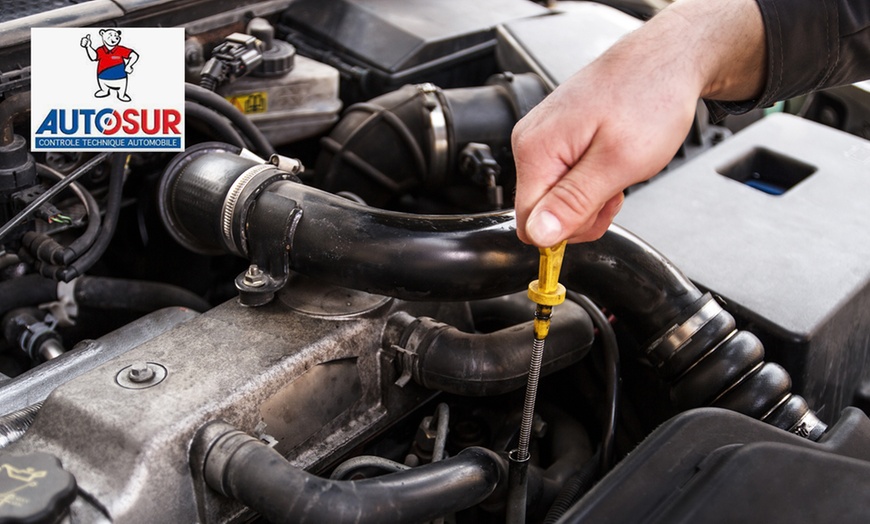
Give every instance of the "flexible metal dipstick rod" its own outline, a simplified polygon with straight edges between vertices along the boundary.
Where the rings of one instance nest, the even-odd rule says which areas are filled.
[[[529,284],[528,296],[536,305],[534,319],[534,338],[530,365],[520,428],[518,447],[509,453],[510,462],[507,522],[511,524],[525,523],[528,460],[530,456],[529,445],[534,414],[534,410],[545,340],[549,332],[551,315],[553,307],[564,302],[566,295],[566,288],[558,282],[566,243],[566,241],[549,248],[541,248],[538,278]]]

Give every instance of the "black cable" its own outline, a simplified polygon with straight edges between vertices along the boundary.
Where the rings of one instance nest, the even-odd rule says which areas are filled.
[[[185,102],[185,116],[189,122],[194,121],[198,121],[206,125],[208,129],[208,133],[212,138],[226,142],[241,147],[251,147],[231,124],[231,122],[222,115],[214,110],[194,102]]]
[[[606,402],[608,409],[603,426],[600,459],[602,473],[608,472],[614,462],[615,433],[619,400],[619,386],[620,372],[619,351],[615,333],[608,319],[594,302],[587,297],[572,291],[568,291],[568,298],[578,304],[589,314],[599,334],[603,349],[605,369],[606,395]]]
[[[22,223],[40,207],[45,203],[61,192],[78,179],[107,158],[108,153],[100,153],[88,161],[38,197],[14,217],[7,222],[0,230],[0,242],[10,232],[16,227]]]
[[[89,250],[67,267],[57,272],[58,279],[67,282],[89,270],[105,252],[113,236],[119,220],[126,164],[128,153],[113,153],[112,158],[112,166],[109,181],[109,186],[104,221],[100,232],[96,240]]]
[[[52,262],[68,265],[93,245],[101,226],[101,217],[99,205],[89,191],[74,182],[69,187],[85,207],[88,223],[85,231],[68,246],[61,248],[60,256],[61,260]],[[37,162],[36,166],[38,175],[52,177],[58,182],[64,179],[65,175],[46,165]]]
[[[202,105],[222,115],[232,122],[250,142],[255,147],[255,152],[267,159],[276,152],[268,140],[250,119],[220,95],[194,84],[185,83],[185,99]]]

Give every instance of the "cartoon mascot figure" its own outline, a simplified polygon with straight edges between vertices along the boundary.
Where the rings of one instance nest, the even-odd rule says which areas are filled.
[[[116,29],[101,29],[99,33],[103,44],[95,49],[92,44],[90,35],[83,37],[80,44],[86,51],[90,60],[97,63],[97,79],[99,90],[93,95],[98,98],[103,98],[109,96],[112,90],[116,91],[117,98],[124,102],[130,102],[131,98],[127,93],[128,76],[133,72],[133,66],[139,58],[138,54],[132,49],[119,45],[121,38],[121,31]]]

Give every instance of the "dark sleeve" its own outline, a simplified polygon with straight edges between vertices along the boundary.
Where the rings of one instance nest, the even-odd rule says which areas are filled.
[[[870,0],[756,0],[761,10],[765,28],[768,51],[767,78],[763,93],[757,100],[738,102],[714,102],[710,104],[714,112],[742,113],[758,106],[768,106],[775,102],[817,90],[856,82],[870,78]]]

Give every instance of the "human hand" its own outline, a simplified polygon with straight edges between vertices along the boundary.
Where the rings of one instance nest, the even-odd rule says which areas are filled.
[[[133,67],[132,65],[128,65],[125,67],[125,71],[128,75],[133,73]]]
[[[676,152],[690,129],[699,96],[711,95],[728,99],[749,98],[760,90],[764,79],[764,30],[755,0],[682,0],[655,17],[642,28],[620,41],[602,56],[559,87],[515,126],[512,139],[517,171],[516,211],[518,236],[522,241],[546,248],[566,239],[570,242],[593,241],[604,234],[623,202],[622,191],[628,186],[650,178],[664,168]]]
[[[86,35],[86,36],[82,38],[80,42],[80,46],[84,48],[86,47],[90,47],[91,45],[90,35]]]

